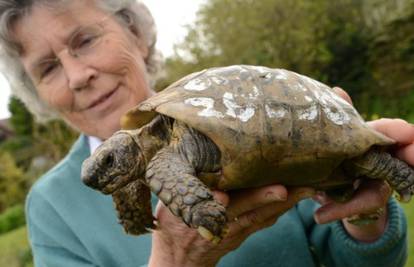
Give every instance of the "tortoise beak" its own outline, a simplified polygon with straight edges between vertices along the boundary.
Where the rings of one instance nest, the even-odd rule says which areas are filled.
[[[96,190],[98,190],[102,189],[105,185],[101,185],[99,182],[98,173],[98,167],[96,163],[95,165],[93,161],[90,157],[83,162],[81,173],[81,178],[84,184]]]

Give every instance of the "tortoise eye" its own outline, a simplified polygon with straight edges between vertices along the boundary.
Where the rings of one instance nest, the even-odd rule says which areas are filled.
[[[108,156],[107,154],[103,160],[103,164],[107,167],[112,167],[114,163],[115,158],[113,154],[114,153],[109,153]]]

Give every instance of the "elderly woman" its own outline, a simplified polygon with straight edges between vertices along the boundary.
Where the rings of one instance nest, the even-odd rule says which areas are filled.
[[[314,194],[310,188],[287,189],[280,185],[276,185],[230,193],[216,192],[214,196],[226,206],[229,214],[239,219],[229,223],[229,234],[219,245],[209,243],[171,214],[165,206],[158,204],[155,214],[159,227],[153,234],[136,237],[126,235],[117,221],[111,198],[97,193],[83,185],[80,180],[81,164],[103,139],[107,138],[120,128],[119,119],[124,112],[153,94],[151,81],[157,70],[157,55],[154,49],[155,35],[152,18],[145,6],[133,0],[24,0],[0,0],[2,60],[4,70],[15,93],[39,119],[61,118],[82,134],[64,160],[41,178],[33,187],[27,199],[27,223],[36,266],[236,266],[314,266],[321,263],[327,266],[403,266],[406,255],[406,221],[394,199],[389,200],[390,189],[380,181],[364,185],[350,202],[343,204],[334,203],[320,195],[315,197],[323,206],[311,199],[301,200]],[[381,120],[373,123],[376,128],[401,143],[396,155],[414,165],[413,153],[414,129],[402,120]],[[367,226],[350,225],[344,218],[353,214],[371,212],[382,207],[386,212],[375,222]]]

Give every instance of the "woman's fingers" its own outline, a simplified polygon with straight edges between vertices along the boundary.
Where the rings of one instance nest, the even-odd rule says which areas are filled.
[[[371,127],[392,139],[396,141],[400,145],[409,145],[413,143],[414,139],[414,126],[405,121],[401,119],[390,119],[384,118],[378,120],[367,122]]]
[[[294,206],[297,202],[305,198],[313,196],[315,192],[312,188],[295,188],[289,191],[286,201],[280,202],[275,202],[264,205],[254,209],[249,210],[241,214],[237,215],[233,221],[230,221],[228,225],[229,227],[229,235],[237,234],[245,229],[250,229],[249,231],[253,232],[266,227],[270,226],[269,222],[276,222],[277,218],[283,214],[288,210]]]
[[[240,215],[248,211],[253,210],[257,208],[273,202],[284,202],[287,198],[287,190],[284,186],[280,185],[271,185],[258,188],[251,189],[239,190],[235,192],[230,193],[230,200],[229,205],[227,208],[227,217],[231,220]]]
[[[351,98],[347,93],[346,91],[339,87],[334,87],[332,88],[334,92],[350,104],[353,105],[352,99]]]
[[[400,148],[395,152],[395,154],[396,156],[407,163],[412,166],[414,166],[414,143],[411,144]]]
[[[211,193],[213,193],[214,199],[221,203],[224,207],[227,207],[229,204],[230,199],[228,194],[222,191],[215,190]]]
[[[325,201],[325,204],[316,211],[314,215],[315,221],[318,223],[325,223],[346,218],[356,214],[360,214],[363,213],[368,214],[376,211],[377,209],[385,207],[388,200],[392,193],[392,191],[388,184],[381,180],[368,180],[363,182],[351,200],[345,203],[341,203],[330,201]]]

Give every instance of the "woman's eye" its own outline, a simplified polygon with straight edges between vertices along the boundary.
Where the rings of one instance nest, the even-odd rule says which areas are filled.
[[[52,63],[47,65],[46,65],[41,72],[41,78],[43,78],[51,73],[56,69],[57,65],[57,63]]]
[[[81,47],[88,46],[92,43],[94,42],[95,38],[95,36],[90,36],[83,38],[80,42],[78,46]]]
[[[78,49],[86,48],[91,47],[94,45],[99,37],[98,35],[94,34],[87,34],[80,36],[75,43],[73,47],[73,48]]]

